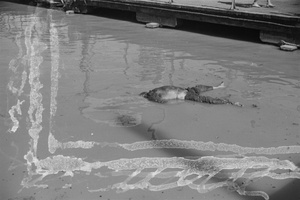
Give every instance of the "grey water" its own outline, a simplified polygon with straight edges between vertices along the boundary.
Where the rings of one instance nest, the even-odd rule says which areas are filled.
[[[280,51],[276,46],[260,43],[257,38],[257,32],[189,22],[187,26],[177,29],[169,28],[147,29],[144,24],[136,22],[132,14],[101,10],[93,15],[66,15],[63,11],[0,1],[0,156],[1,170],[0,199],[163,199],[262,199],[262,197],[242,196],[229,189],[221,188],[205,193],[200,193],[187,187],[182,187],[156,192],[137,189],[118,194],[115,190],[90,192],[125,179],[125,171],[122,177],[110,177],[108,172],[94,176],[87,173],[75,172],[73,177],[63,176],[63,172],[50,175],[33,184],[49,184],[46,188],[32,187],[24,188],[22,185],[26,180],[29,169],[24,156],[32,146],[33,136],[29,134],[34,120],[40,125],[36,156],[40,159],[55,155],[73,156],[82,158],[89,162],[108,161],[122,158],[153,157],[223,156],[225,152],[204,152],[175,149],[128,152],[115,148],[56,148],[52,154],[48,149],[48,137],[50,133],[61,143],[71,141],[88,141],[114,143],[131,143],[139,141],[167,139],[189,140],[219,143],[234,144],[245,147],[270,147],[300,145],[300,51],[288,52]],[[151,103],[138,95],[142,92],[164,85],[187,87],[199,84],[210,85],[217,85],[224,81],[226,88],[206,93],[215,97],[226,97],[245,106],[239,107],[228,105],[210,105],[190,102],[178,101],[162,104]],[[268,193],[272,199],[283,199],[288,196],[290,200],[300,199],[299,179],[274,180],[270,178],[263,178],[250,185],[250,190],[262,190]],[[34,111],[32,120],[30,116],[30,109],[35,99],[31,92],[36,92],[41,96],[42,115],[38,118],[38,111]],[[300,168],[300,154],[282,154],[268,157],[292,161]],[[41,88],[34,88],[36,83],[41,83]],[[27,41],[29,32],[31,30],[30,42]],[[33,73],[36,77],[31,79],[29,75]],[[37,173],[32,180],[39,179]]]

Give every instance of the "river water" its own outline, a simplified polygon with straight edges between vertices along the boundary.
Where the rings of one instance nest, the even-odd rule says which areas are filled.
[[[143,24],[134,22],[130,16],[119,17],[108,12],[96,15],[67,15],[62,11],[5,2],[0,2],[0,127],[1,199],[134,199],[264,199],[249,195],[241,195],[244,181],[249,179],[246,189],[264,191],[273,199],[299,199],[300,175],[289,168],[292,177],[273,178],[269,170],[284,174],[284,170],[275,164],[259,163],[258,153],[250,154],[258,162],[256,169],[248,169],[246,174],[239,164],[243,156],[237,155],[243,147],[264,148],[269,154],[262,153],[265,159],[280,159],[300,167],[300,116],[300,51],[282,52],[275,46],[262,44],[251,38],[254,34],[250,31],[242,36],[235,34],[224,37],[206,30],[201,26],[184,29],[172,29],[168,28],[148,29]],[[166,104],[151,103],[138,95],[142,92],[164,85],[190,87],[198,84],[217,85],[224,81],[226,88],[207,92],[212,97],[226,97],[245,106],[241,107],[229,105],[212,105],[176,100]],[[155,168],[145,159],[150,157],[154,161],[185,158],[189,161],[203,157],[214,160],[219,159],[237,158],[235,167],[225,167],[203,187],[201,183],[210,173],[185,175],[186,185],[178,185],[176,180],[189,170],[176,164],[161,168]],[[177,141],[198,142],[202,149],[182,147],[171,148]],[[204,150],[200,144],[210,144],[224,143],[228,145],[227,149]],[[149,147],[147,141],[167,141],[159,148]],[[142,150],[125,148],[124,144],[137,144],[141,141]],[[158,179],[148,176],[157,169],[165,170]],[[269,147],[290,146],[282,149],[281,153],[274,153]],[[194,182],[201,189],[195,190],[187,181],[199,176]],[[229,179],[223,187],[213,189],[215,183]],[[235,144],[242,147],[237,152],[229,147]],[[125,167],[127,161],[136,167]],[[235,183],[231,182],[235,175],[239,178]],[[140,164],[136,164],[138,158],[143,158]],[[150,182],[158,187],[150,187]],[[294,152],[287,151],[294,148]]]

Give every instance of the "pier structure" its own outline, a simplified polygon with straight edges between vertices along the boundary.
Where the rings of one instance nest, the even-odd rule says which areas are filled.
[[[281,0],[273,0],[274,8],[268,8],[262,5],[267,3],[263,0],[260,2],[262,7],[258,8],[252,6],[252,0],[238,0],[236,3],[236,9],[230,10],[231,0],[76,0],[76,5],[84,9],[85,14],[88,9],[96,7],[135,12],[137,21],[146,23],[149,22],[156,22],[163,26],[170,27],[175,27],[180,26],[184,20],[203,22],[252,29],[260,31],[259,32],[261,42],[277,44],[282,40],[292,43],[299,44],[300,42],[300,9],[298,8],[300,5],[296,0],[285,1]],[[68,0],[69,2],[73,0]]]

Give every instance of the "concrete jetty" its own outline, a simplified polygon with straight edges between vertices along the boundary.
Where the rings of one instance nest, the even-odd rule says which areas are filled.
[[[252,7],[253,0],[236,0],[236,10],[230,10],[231,0],[76,0],[75,6],[81,8],[85,8],[97,7],[121,10],[135,12],[137,21],[142,22],[157,22],[163,26],[172,27],[180,26],[184,20],[188,20],[233,26],[258,30],[260,33],[260,38],[262,42],[277,44],[280,40],[284,40],[288,42],[299,44],[300,42],[300,2],[297,0],[291,0],[287,1],[283,0],[273,0],[272,3],[276,6],[273,8],[267,8],[266,4],[266,0],[261,0],[257,2],[262,6],[260,8]]]

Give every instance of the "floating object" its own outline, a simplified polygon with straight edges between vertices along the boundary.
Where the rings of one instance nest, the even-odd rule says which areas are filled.
[[[300,45],[299,45],[292,43],[286,42],[283,40],[281,40],[278,45],[279,45],[281,50],[288,51],[293,51],[298,49],[299,47],[300,49]]]
[[[143,92],[139,95],[151,101],[152,101],[160,103],[164,103],[168,101],[168,100],[177,99],[185,99],[185,97],[188,91],[185,89],[180,87],[172,86],[162,86],[149,91],[150,92]]]
[[[153,22],[148,23],[146,24],[146,28],[159,28],[161,25],[159,23]]]
[[[74,10],[68,10],[67,9],[66,14],[70,15],[74,14]]]
[[[297,46],[285,44],[286,45],[281,45],[280,48],[281,50],[288,51],[293,51],[298,49]]]
[[[222,82],[221,84],[215,87],[211,86],[201,85],[197,85],[194,87],[184,88],[173,86],[162,86],[149,91],[140,93],[140,97],[141,96],[151,101],[153,101],[159,103],[166,103],[170,100],[186,100],[198,102],[202,103],[217,104],[230,104],[241,107],[243,106],[241,103],[237,102],[232,102],[225,98],[218,98],[206,96],[203,96],[202,93],[212,90],[225,87],[224,83]]]

